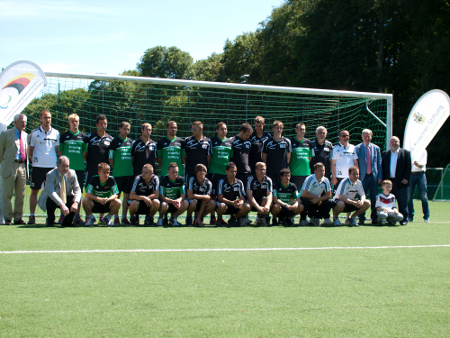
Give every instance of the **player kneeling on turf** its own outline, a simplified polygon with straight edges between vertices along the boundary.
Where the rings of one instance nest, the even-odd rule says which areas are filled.
[[[290,182],[291,173],[289,168],[280,169],[280,176],[281,180],[275,183],[273,191],[273,206],[271,210],[274,217],[273,221],[273,225],[280,225],[293,226],[294,224],[293,218],[302,212],[304,208],[300,200],[295,184]]]
[[[146,215],[145,224],[147,226],[153,226],[154,224],[153,217],[159,209],[160,203],[158,199],[159,195],[159,179],[153,172],[153,166],[150,164],[145,164],[142,169],[142,173],[136,177],[130,192],[130,199],[128,200],[129,210],[131,218],[131,225],[139,225],[139,214],[143,214]]]
[[[236,178],[237,170],[236,164],[232,162],[229,162],[226,167],[227,177],[219,181],[217,192],[218,198],[216,211],[218,215],[216,226],[218,227],[222,225],[222,216],[226,214],[232,215],[227,223],[231,226],[245,226],[246,224],[245,216],[250,212],[250,205],[245,202],[245,194],[243,182]]]
[[[336,204],[333,210],[334,222],[332,223],[336,226],[340,226],[341,224],[339,220],[339,214],[343,212],[349,213],[354,212],[353,214],[346,219],[345,224],[351,226],[357,226],[355,217],[365,213],[364,212],[371,206],[370,201],[366,199],[364,190],[362,183],[359,179],[359,170],[357,166],[353,166],[348,169],[349,177],[341,181],[336,191],[336,194],[333,200]],[[358,200],[354,199],[358,193],[361,198]]]
[[[189,205],[187,210],[186,225],[190,226],[195,225],[202,227],[204,226],[202,217],[215,210],[215,201],[211,199],[212,185],[211,181],[206,178],[207,170],[206,166],[202,164],[197,164],[194,168],[194,176],[190,177],[188,184],[187,194]],[[195,212],[195,219],[193,224],[192,222],[192,213]]]
[[[247,182],[246,193],[248,202],[252,207],[251,211],[257,211],[257,218],[255,224],[263,226],[268,226],[270,223],[270,211],[273,199],[272,194],[273,188],[272,181],[266,174],[266,164],[263,162],[258,162],[255,166],[255,176],[250,176]]]
[[[396,199],[394,195],[390,193],[392,189],[392,182],[389,180],[384,180],[382,183],[383,192],[378,195],[376,201],[376,207],[378,215],[378,225],[382,225],[382,220],[387,220],[388,224],[392,226],[398,221],[403,221],[403,216],[398,210],[396,206]]]
[[[159,218],[157,222],[157,226],[162,226],[164,216],[168,213],[172,213],[169,222],[172,226],[180,226],[176,218],[183,213],[187,209],[189,204],[185,197],[186,195],[184,178],[178,175],[179,170],[178,165],[174,162],[170,162],[168,169],[168,175],[163,177],[160,182],[160,189],[159,198],[160,202],[159,214]]]
[[[119,193],[115,179],[110,174],[110,168],[108,164],[104,163],[100,163],[98,166],[98,175],[93,176],[87,186],[85,196],[82,201],[82,204],[87,216],[85,225],[92,226],[96,221],[92,213],[109,213],[103,219],[102,223],[103,223],[109,226],[113,226],[113,216],[119,211],[121,204],[120,200],[118,199]]]

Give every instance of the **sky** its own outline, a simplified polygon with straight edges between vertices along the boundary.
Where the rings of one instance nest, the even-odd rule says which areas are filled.
[[[224,1],[204,0],[173,0],[159,1],[151,0],[143,1],[135,0],[119,1],[115,0],[73,1],[0,0],[0,70],[19,60],[29,60],[38,64],[44,71],[72,73],[101,73],[117,75],[126,70],[134,69],[146,50],[159,45],[168,47],[173,46],[190,53],[194,60],[205,59],[214,52],[221,53],[226,39],[233,40],[239,35],[245,32],[255,32],[260,23],[269,17],[273,9],[282,5],[283,0],[228,0]]]

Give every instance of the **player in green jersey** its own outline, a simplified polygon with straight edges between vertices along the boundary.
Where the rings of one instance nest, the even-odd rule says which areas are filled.
[[[157,144],[157,160],[161,170],[160,177],[166,176],[168,173],[168,168],[170,163],[175,162],[179,169],[179,175],[184,176],[184,172],[183,165],[186,161],[185,154],[185,144],[183,139],[176,136],[177,130],[177,123],[174,121],[169,121],[166,125],[167,136],[159,140]]]

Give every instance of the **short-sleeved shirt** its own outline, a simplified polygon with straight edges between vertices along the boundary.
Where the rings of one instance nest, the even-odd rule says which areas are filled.
[[[91,179],[86,188],[86,193],[89,193],[97,197],[102,198],[108,198],[114,195],[118,195],[119,191],[114,177],[109,176],[105,183],[101,183],[99,175],[94,175]]]
[[[212,148],[210,139],[204,136],[202,139],[198,140],[193,136],[185,138],[184,142],[186,161],[186,174],[191,176],[194,175],[194,169],[197,164],[202,164],[208,167],[207,156],[212,155]]]
[[[185,185],[185,181],[183,177],[184,176],[179,176],[173,181],[168,177],[170,176],[165,176],[161,178],[160,183],[160,194],[172,200],[177,199],[183,194],[186,194]]]
[[[308,191],[310,194],[315,195],[320,195],[324,192],[326,193],[330,191],[331,191],[331,187],[330,182],[325,176],[319,181],[317,179],[314,173],[306,178],[303,184],[302,189]]]
[[[336,160],[336,178],[344,178],[348,177],[348,169],[354,165],[354,160],[359,158],[358,157],[355,150],[355,145],[349,144],[345,148],[340,142],[338,145],[334,146],[332,151],[331,158],[332,160]]]
[[[30,146],[34,146],[33,152],[32,165],[33,167],[48,168],[52,168],[56,167],[57,157],[55,147],[59,145],[60,135],[58,131],[50,127],[49,131],[46,132],[41,126],[30,133]]]
[[[322,145],[318,144],[317,139],[310,142],[314,152],[314,156],[311,160],[310,166],[312,174],[314,171],[314,165],[319,162],[325,165],[325,177],[330,178],[330,174],[331,170],[330,165],[331,154],[333,147],[332,143],[326,139]]]
[[[380,207],[381,208],[383,209],[384,208],[391,210],[394,208],[398,208],[396,206],[396,199],[394,195],[392,194],[390,194],[387,196],[382,193],[381,193],[377,196],[376,201],[376,208]]]
[[[189,180],[188,185],[188,190],[192,190],[193,194],[200,195],[211,195],[212,189],[212,184],[210,180],[206,178],[205,178],[203,182],[201,184],[198,180],[197,177],[192,176]]]
[[[150,179],[149,183],[147,184],[141,175],[136,176],[131,190],[140,196],[148,196],[152,195],[155,191],[159,191],[160,185],[159,177],[153,174]]]
[[[276,141],[272,136],[264,142],[262,152],[267,155],[267,172],[274,174],[279,174],[281,169],[288,168],[287,155],[288,153],[292,152],[292,148],[291,143],[289,139],[285,137],[281,137],[280,141]]]
[[[273,186],[271,178],[265,175],[261,181],[258,181],[257,177],[255,176],[250,176],[248,180],[247,181],[246,190],[251,190],[256,201],[259,201],[273,191]]]
[[[133,176],[133,169],[131,159],[131,149],[133,141],[129,138],[123,139],[119,136],[118,136],[113,139],[108,149],[109,151],[109,159],[113,159],[114,163],[113,172],[115,177]]]
[[[133,142],[131,149],[131,156],[134,157],[133,168],[133,175],[136,176],[142,174],[142,169],[145,164],[151,164],[155,170],[155,159],[157,156],[157,151],[156,142],[150,139],[147,144],[140,138]]]
[[[211,139],[212,149],[212,154],[209,165],[209,173],[219,174],[226,175],[226,165],[230,162],[230,158],[231,158],[233,154],[232,143],[232,138],[226,138],[223,140],[218,137],[219,136],[215,136]]]
[[[85,170],[85,161],[82,153],[87,151],[87,145],[84,141],[87,139],[87,135],[79,131],[74,134],[70,130],[60,135],[59,151],[61,151],[63,156],[68,156],[70,163],[69,168],[75,170]]]
[[[249,139],[245,140],[244,142],[241,138],[237,135],[231,139],[232,144],[233,154],[231,161],[235,163],[237,167],[237,174],[247,174],[251,172],[249,164],[249,158],[251,147],[251,143]]]
[[[291,172],[291,176],[308,176],[311,174],[310,165],[309,159],[314,156],[314,152],[311,141],[305,138],[301,141],[300,141],[295,137],[291,139],[292,149],[291,157],[289,165]]]
[[[333,200],[338,200],[338,195],[342,195],[347,197],[350,200],[355,200],[355,198],[357,194],[361,197],[366,195],[365,194],[364,189],[361,181],[360,180],[356,180],[355,184],[351,182],[350,178],[346,178],[341,181],[336,191],[336,195],[334,196]]]
[[[166,136],[158,141],[157,146],[157,158],[161,158],[161,171],[160,176],[166,176],[168,173],[168,167],[171,162],[177,163],[179,171],[179,176],[184,176],[184,170],[182,161],[182,157],[185,157],[184,141],[181,137],[176,137],[172,140],[169,140]]]
[[[251,170],[254,171],[256,163],[261,162],[262,162],[262,147],[264,142],[270,137],[271,137],[271,134],[267,132],[263,132],[263,135],[260,137],[258,137],[255,130],[250,138],[251,146],[250,156],[249,158]]]
[[[246,195],[242,181],[236,178],[235,177],[234,181],[230,184],[227,178],[223,178],[225,179],[220,180],[218,185],[217,194],[219,195],[223,195],[224,198],[228,200],[233,201],[237,200],[238,198],[242,196],[246,196]]]
[[[109,164],[108,157],[108,148],[113,139],[109,134],[105,134],[102,138],[95,132],[88,135],[85,141],[87,144],[87,149],[88,153],[87,158],[87,172],[94,173],[98,173],[98,163],[105,163]]]
[[[292,197],[295,201],[298,197],[297,186],[293,183],[289,182],[288,186],[284,186],[281,181],[279,181],[275,183],[273,190],[273,196],[276,197],[284,203],[290,204],[290,200]]]

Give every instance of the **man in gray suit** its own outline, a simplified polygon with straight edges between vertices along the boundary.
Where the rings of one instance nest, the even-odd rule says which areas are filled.
[[[76,172],[69,168],[69,158],[65,156],[61,156],[57,161],[57,167],[48,172],[46,176],[45,186],[38,202],[39,207],[44,211],[47,211],[47,226],[52,227],[54,226],[56,208],[61,208],[61,214],[65,216],[62,226],[73,226],[73,219],[81,199],[81,190],[77,178]]]
[[[371,142],[373,134],[371,130],[365,128],[362,132],[362,138],[363,142],[359,144],[354,148],[358,156],[359,162],[360,179],[362,183],[365,193],[369,195],[371,203],[371,216],[372,224],[377,224],[377,220],[376,201],[378,193],[378,176],[381,170],[381,155],[380,148]],[[363,225],[365,218],[365,212],[359,216],[359,225]]]
[[[3,182],[3,190],[1,196],[3,203],[3,210],[6,225],[11,225],[14,216],[14,224],[26,224],[22,219],[23,211],[23,205],[26,183],[28,176],[28,149],[27,138],[28,134],[24,130],[27,123],[27,117],[21,113],[14,116],[14,123],[15,127],[11,129],[3,131],[0,135],[0,159],[1,167],[0,172]],[[15,203],[13,212],[11,200],[15,192]]]

